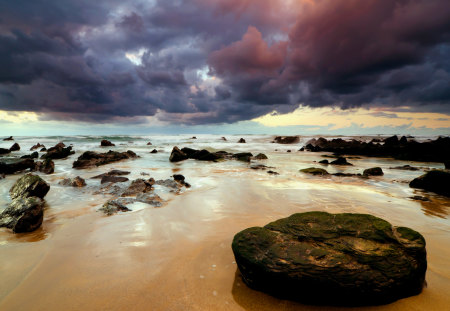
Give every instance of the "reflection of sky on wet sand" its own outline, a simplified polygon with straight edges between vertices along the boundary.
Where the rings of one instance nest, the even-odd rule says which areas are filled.
[[[172,165],[168,160],[169,153],[148,154],[153,148],[171,150],[172,143],[147,138],[135,139],[132,146],[116,147],[135,150],[142,158],[76,172],[70,168],[75,157],[56,162],[56,174],[44,177],[53,187],[46,198],[47,206],[43,227],[31,234],[14,235],[4,229],[0,229],[0,260],[6,264],[0,265],[0,274],[5,281],[0,283],[0,310],[34,309],[58,310],[74,308],[87,310],[122,309],[132,306],[137,310],[191,309],[196,310],[324,310],[281,300],[248,289],[239,278],[230,245],[234,234],[248,227],[264,225],[271,221],[299,212],[314,210],[369,213],[383,218],[398,226],[408,226],[422,233],[426,237],[429,266],[427,276],[428,286],[421,295],[402,300],[387,306],[374,307],[370,310],[441,309],[450,304],[450,298],[443,294],[450,289],[450,251],[446,246],[450,240],[449,199],[409,188],[407,183],[397,182],[393,180],[410,180],[422,174],[422,171],[401,171],[388,168],[405,164],[438,167],[442,164],[416,163],[374,158],[350,159],[354,166],[342,168],[324,166],[331,173],[337,172],[360,173],[367,167],[382,166],[385,176],[368,179],[308,176],[298,171],[304,167],[322,167],[313,161],[320,161],[322,153],[286,152],[282,150],[298,150],[296,146],[281,146],[268,143],[271,139],[255,138],[254,144],[249,137],[245,146],[232,143],[228,145],[210,137],[203,139],[199,136],[197,142],[184,139],[194,148],[205,148],[213,141],[218,150],[264,152],[270,160],[258,162],[273,167],[281,175],[273,176],[262,170],[252,170],[247,163],[235,161],[208,163],[190,160]],[[130,179],[147,178],[140,173],[145,172],[156,179],[165,179],[176,173],[184,174],[192,187],[177,194],[157,189],[165,201],[162,208],[152,208],[140,203],[132,206],[133,212],[107,217],[96,211],[110,196],[103,194],[93,195],[100,181],[88,178],[113,169],[131,170]],[[57,186],[57,182],[67,176],[74,177],[79,175],[87,179],[88,185],[84,190]],[[8,190],[19,176],[15,175],[0,181],[0,203],[8,202]],[[430,202],[410,200],[415,194],[430,198]],[[74,141],[77,156],[87,147]],[[147,140],[152,140],[153,146],[146,146]],[[30,299],[20,299],[25,292]]]

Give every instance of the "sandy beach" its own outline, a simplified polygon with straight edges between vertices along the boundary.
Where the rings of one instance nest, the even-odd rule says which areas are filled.
[[[201,135],[194,141],[187,136],[167,137],[108,137],[117,144],[114,150],[134,150],[141,158],[118,162],[91,169],[73,170],[71,163],[85,150],[101,150],[98,137],[17,138],[24,154],[37,141],[49,146],[62,140],[67,144],[72,143],[76,154],[62,160],[55,160],[55,174],[38,174],[52,186],[46,198],[47,203],[43,226],[33,233],[13,234],[5,229],[0,229],[0,276],[0,310],[340,310],[345,308],[305,305],[275,298],[249,288],[243,283],[231,250],[231,241],[236,233],[248,227],[260,226],[298,212],[313,211],[368,213],[385,219],[396,226],[407,226],[421,233],[426,238],[428,267],[426,276],[427,286],[420,295],[403,299],[388,305],[360,308],[365,310],[445,310],[450,304],[450,298],[447,294],[450,289],[450,250],[446,246],[450,240],[450,199],[438,195],[409,188],[408,182],[424,172],[395,170],[389,168],[406,164],[429,168],[443,168],[442,163],[409,162],[383,158],[360,157],[348,160],[355,165],[345,168],[326,168],[331,172],[360,172],[365,168],[381,166],[385,176],[362,179],[354,177],[317,177],[300,173],[299,169],[314,166],[329,153],[314,153],[297,151],[309,137],[304,138],[296,145],[280,145],[271,143],[272,136],[246,136],[247,144],[236,144],[240,136],[229,136],[227,142],[221,142],[219,136]],[[100,181],[88,178],[112,169],[129,170],[130,180],[141,178],[142,171],[157,179],[165,179],[176,173],[184,175],[192,187],[175,194],[161,187],[154,190],[165,200],[161,208],[137,204],[128,212],[107,217],[97,210],[111,197],[98,191]],[[270,159],[263,161],[251,161],[273,167],[281,175],[273,176],[264,171],[251,169],[249,164],[237,161],[208,163],[192,160],[176,163],[167,161],[174,145],[215,150],[262,152]],[[0,180],[0,205],[9,203],[8,190],[22,174],[15,174]],[[64,177],[84,177],[89,185],[81,189],[57,185]],[[416,201],[409,198],[414,195],[427,196],[431,202]],[[162,151],[157,154],[149,154],[155,148]],[[153,146],[147,146],[146,141],[152,141]]]

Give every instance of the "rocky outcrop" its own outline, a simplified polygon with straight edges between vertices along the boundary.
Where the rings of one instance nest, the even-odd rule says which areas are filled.
[[[246,143],[245,139],[241,138],[240,138],[238,142],[239,143]]]
[[[103,147],[109,147],[114,146],[116,145],[111,142],[105,139],[103,140],[102,140],[100,145]]]
[[[14,140],[12,136],[11,136],[7,138],[2,139],[4,140],[2,141],[10,141]]]
[[[42,159],[62,159],[67,157],[75,153],[76,152],[72,151],[72,146],[66,147],[64,143],[60,142],[53,147],[49,148],[46,153],[41,156]]]
[[[50,189],[49,185],[37,175],[28,174],[21,177],[13,186],[9,191],[12,201],[0,215],[0,227],[5,227],[13,230],[13,233],[30,232],[35,230],[41,226],[43,220],[44,210],[44,203],[43,199]]]
[[[154,154],[159,152],[155,149],[153,149],[150,153]]]
[[[441,170],[432,170],[421,176],[411,181],[409,185],[412,188],[417,188],[422,189],[446,196],[450,197],[450,172]]]
[[[380,176],[385,175],[380,167],[375,167],[373,168],[366,169],[363,171],[363,175],[366,176]]]
[[[153,185],[155,183],[153,179],[152,178],[148,180],[140,179],[139,179],[132,181],[131,185],[121,194],[122,197],[131,196],[135,196],[139,194],[140,193],[144,193],[152,191]]]
[[[129,150],[125,152],[110,151],[106,153],[99,153],[91,151],[87,151],[82,154],[73,164],[73,168],[80,169],[88,168],[89,167],[105,165],[111,163],[127,159],[136,158],[137,156],[133,151]]]
[[[169,158],[170,162],[178,162],[189,159],[194,159],[202,161],[216,161],[222,158],[223,158],[223,154],[219,153],[221,152],[212,153],[204,149],[202,150],[198,150],[190,148],[182,148],[181,151],[178,147],[174,147]]]
[[[248,162],[250,162],[252,157],[253,157],[253,154],[248,152],[243,152],[245,153],[236,153],[232,155],[233,158],[239,161]]]
[[[450,158],[450,137],[440,137],[433,141],[428,141],[420,143],[412,139],[404,138],[398,139],[397,135],[384,139],[383,143],[358,141],[354,139],[350,140],[344,140],[340,138],[329,140],[324,138],[314,139],[307,142],[305,149],[314,152],[325,151],[339,154],[354,155],[361,155],[377,157],[392,157],[396,159],[429,162],[440,162],[442,163]]]
[[[18,143],[14,143],[10,148],[9,150],[12,152],[15,151],[19,151],[20,149],[20,145]]]
[[[39,157],[39,153],[35,151],[36,152],[34,152],[29,155],[25,155],[20,158],[22,159],[35,159]]]
[[[309,212],[294,215],[271,223],[263,227],[255,227],[244,230],[235,235],[232,244],[232,249],[244,282],[250,287],[283,298],[291,299],[313,304],[341,305],[356,306],[388,303],[406,297],[419,294],[423,288],[427,266],[424,236],[413,230],[403,227],[394,227],[386,221],[374,216],[362,214],[331,214],[323,212]]]
[[[118,176],[129,175],[130,173],[129,171],[113,170],[109,171],[109,172],[94,176],[95,177],[91,177],[91,179],[101,179],[106,176]]]
[[[175,146],[172,151],[170,156],[169,159],[170,162],[179,162],[188,159],[189,157],[177,147]]]
[[[9,154],[11,152],[10,149],[2,148],[0,148],[0,155]]]
[[[14,173],[29,169],[33,171],[35,167],[35,163],[34,160],[30,159],[24,159],[12,163],[8,163],[0,162],[0,174],[14,174]]]
[[[297,136],[278,136],[274,138],[274,143],[283,144],[290,144],[299,143],[299,137]]]
[[[101,179],[101,184],[108,183],[112,183],[125,182],[129,180],[128,178],[120,176],[103,176]]]

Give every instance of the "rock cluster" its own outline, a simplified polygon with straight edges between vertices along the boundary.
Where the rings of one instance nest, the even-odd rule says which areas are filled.
[[[9,191],[12,201],[0,215],[0,227],[6,227],[12,229],[14,233],[29,232],[33,231],[40,227],[43,221],[44,209],[44,203],[43,199],[51,187],[46,182],[37,175],[28,174],[21,177],[13,186]]]
[[[118,161],[132,158],[136,158],[137,156],[133,151],[129,150],[126,152],[117,152],[111,150],[105,153],[99,153],[91,151],[87,151],[82,154],[73,164],[73,168],[82,169],[95,166],[99,166]]]

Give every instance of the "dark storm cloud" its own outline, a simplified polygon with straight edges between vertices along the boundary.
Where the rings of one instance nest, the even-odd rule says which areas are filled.
[[[73,0],[59,1],[12,1],[0,0],[0,109],[14,111],[33,111],[45,113],[42,118],[104,122],[142,122],[144,116],[158,115],[161,120],[194,124],[232,122],[254,118],[275,111],[282,113],[290,112],[301,104],[315,107],[334,106],[345,108],[370,105],[389,107],[411,106],[412,111],[450,112],[450,3],[446,0],[336,0],[294,1],[287,8],[284,0],[230,0],[102,1]]]

